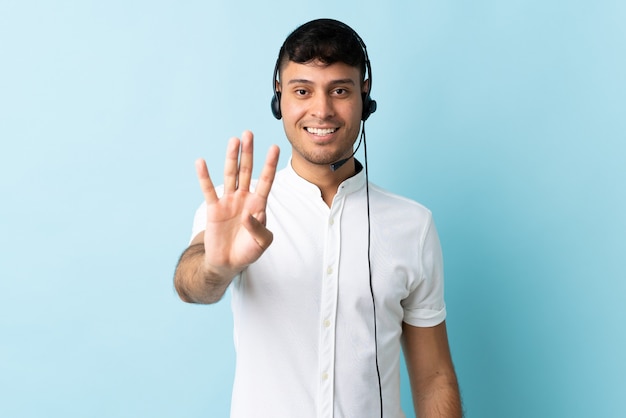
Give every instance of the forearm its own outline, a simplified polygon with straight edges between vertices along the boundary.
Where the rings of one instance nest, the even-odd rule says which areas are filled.
[[[219,301],[223,296],[232,280],[236,274],[235,272],[225,272],[215,273],[206,268],[205,263],[205,257],[204,244],[199,243],[190,246],[184,251],[179,260],[176,268],[174,280],[175,288],[180,298],[184,301],[190,303],[211,304]]]
[[[402,339],[404,352],[410,380],[414,407],[418,418],[461,418],[463,414],[457,379],[449,349],[446,326],[445,321],[433,327],[417,327],[404,323]]]
[[[413,400],[417,418],[461,418],[463,414],[458,384],[453,370],[451,374],[443,374],[435,376],[422,384],[413,394]]]

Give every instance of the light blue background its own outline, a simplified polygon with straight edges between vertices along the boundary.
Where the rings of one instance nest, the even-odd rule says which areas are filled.
[[[299,24],[316,17],[338,17],[355,28],[367,43],[374,74],[373,95],[380,107],[367,123],[370,177],[376,183],[424,203],[434,211],[446,257],[448,320],[450,339],[468,418],[625,417],[626,384],[626,242],[626,117],[626,3],[619,1],[516,1],[296,2],[108,1],[0,1],[0,417],[227,417],[234,362],[229,301],[207,307],[182,304],[173,292],[172,275],[177,258],[188,242],[193,213],[201,200],[193,168],[194,158],[204,156],[220,182],[226,139],[248,128],[256,133],[259,163],[270,143],[282,145],[282,166],[290,154],[280,124],[270,115],[271,75],[276,53],[285,36]],[[403,375],[405,410],[410,411],[409,391]]]

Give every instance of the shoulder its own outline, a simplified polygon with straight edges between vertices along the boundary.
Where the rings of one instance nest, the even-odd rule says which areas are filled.
[[[431,222],[432,216],[431,210],[422,204],[412,199],[395,193],[369,182],[370,203],[376,210],[383,214],[396,217],[407,216],[414,220],[420,220],[427,223]]]

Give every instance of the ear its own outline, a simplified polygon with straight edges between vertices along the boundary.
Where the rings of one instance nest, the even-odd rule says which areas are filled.
[[[370,80],[368,79],[362,83],[362,94],[368,94],[370,90]]]

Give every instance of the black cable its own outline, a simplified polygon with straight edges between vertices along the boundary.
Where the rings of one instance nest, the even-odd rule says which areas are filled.
[[[382,387],[378,357],[377,323],[376,308],[372,279],[371,258],[371,231],[370,208],[369,185],[367,148],[365,128],[365,124],[363,121],[362,133],[361,137],[364,148],[366,187],[367,214],[368,224],[368,245],[367,249],[368,259],[369,284],[374,316],[374,331],[375,353],[375,360],[379,391],[380,409],[380,417],[383,418],[383,402]]]

